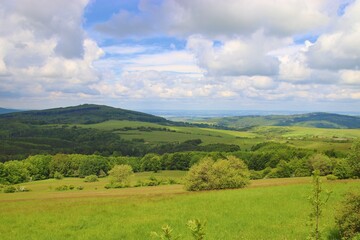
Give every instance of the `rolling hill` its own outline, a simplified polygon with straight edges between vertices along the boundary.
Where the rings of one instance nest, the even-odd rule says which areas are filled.
[[[223,127],[227,127],[240,129],[249,128],[257,126],[301,126],[305,127],[326,128],[345,128],[351,129],[360,128],[360,117],[356,116],[350,116],[337,114],[327,113],[319,113],[298,114],[294,115],[280,115],[258,116],[247,116],[229,117],[210,119],[207,120],[208,123],[216,125]]]
[[[162,117],[158,117],[153,115],[129,110],[100,105],[88,104],[84,104],[82,105],[62,108],[58,108],[43,110],[24,111],[5,114],[0,115],[0,120],[8,120],[31,124],[85,124],[98,123],[110,120],[121,120],[136,121],[166,124],[171,124],[171,122]]]
[[[4,108],[0,108],[0,114],[5,114],[15,112],[19,112],[22,110],[10,109]]]

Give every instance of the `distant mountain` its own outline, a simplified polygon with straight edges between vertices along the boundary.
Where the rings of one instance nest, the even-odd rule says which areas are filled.
[[[246,128],[257,126],[301,126],[305,127],[328,128],[360,128],[360,117],[356,116],[350,116],[337,114],[327,113],[322,113],[319,112],[315,113],[302,114],[290,115],[280,115],[258,116],[247,116],[229,117],[209,119],[207,122],[212,124],[217,125],[224,127],[237,128],[237,129]]]
[[[135,121],[150,122],[164,124],[168,124],[172,122],[165,119],[166,118],[159,117],[149,114],[106,106],[90,104],[81,105],[70,107],[49,109],[45,110],[40,110],[16,112],[0,115],[0,120],[10,120],[33,124],[86,124],[103,122],[109,120],[124,120]]]
[[[15,112],[20,112],[21,110],[12,109],[0,108],[0,114],[3,114]]]

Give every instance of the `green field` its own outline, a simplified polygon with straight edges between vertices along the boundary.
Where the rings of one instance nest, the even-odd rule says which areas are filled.
[[[84,183],[82,179],[76,178],[68,178],[61,180],[47,180],[20,184],[31,188],[31,192],[7,194],[0,192],[0,225],[1,239],[150,239],[149,232],[154,231],[159,231],[164,224],[170,224],[174,229],[174,233],[182,235],[182,239],[191,239],[185,225],[188,220],[196,218],[207,221],[206,232],[206,239],[305,239],[309,231],[306,225],[310,208],[307,198],[311,191],[311,178],[268,179],[252,181],[250,186],[244,189],[232,190],[197,192],[186,192],[182,185],[175,185],[105,190],[104,185],[108,182],[106,178],[94,183]],[[324,188],[334,191],[326,206],[322,220],[322,225],[326,235],[334,225],[334,212],[344,193],[350,190],[356,191],[360,190],[359,180],[335,181],[329,182],[324,179]],[[159,178],[173,178],[179,180],[184,176],[185,172],[175,171],[163,171],[159,173],[143,173],[137,174],[133,177],[132,182],[154,175]],[[55,187],[64,184],[83,185],[85,190],[75,190],[60,192],[54,191]]]
[[[128,140],[137,139],[142,139],[148,143],[157,143],[180,142],[193,139],[201,139],[204,144],[222,143],[239,145],[244,150],[249,149],[254,145],[266,141],[274,141],[288,144],[288,145],[302,148],[324,150],[336,149],[342,151],[347,151],[351,146],[354,139],[360,138],[360,129],[337,129],[315,128],[292,126],[287,126],[283,127],[277,126],[270,126],[256,127],[245,131],[225,130],[206,128],[189,127],[167,126],[151,123],[113,120],[95,124],[76,125],[80,127],[92,128],[116,132],[123,138]],[[170,131],[160,131],[156,130],[148,131],[142,131],[135,129],[125,131],[120,129],[126,128],[124,127],[136,128],[140,127],[165,128]]]

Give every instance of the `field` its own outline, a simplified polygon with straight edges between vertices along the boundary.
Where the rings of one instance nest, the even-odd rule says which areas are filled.
[[[207,222],[206,231],[208,239],[305,239],[309,231],[306,225],[310,208],[307,197],[311,191],[310,178],[269,179],[252,181],[250,186],[244,189],[232,190],[197,192],[186,192],[182,185],[173,185],[107,190],[102,187],[108,182],[106,178],[94,183],[84,183],[82,179],[76,178],[68,178],[61,180],[47,180],[21,184],[33,190],[29,192],[9,194],[0,193],[0,225],[1,239],[150,239],[149,232],[154,231],[159,231],[164,224],[168,224],[174,228],[174,233],[181,235],[183,239],[191,239],[185,224],[190,219],[198,218]],[[359,191],[359,180],[337,181],[324,181],[324,188],[334,191],[326,206],[322,222],[326,235],[334,225],[334,212],[344,193],[350,190]],[[164,171],[159,173],[140,173],[133,177],[132,182],[147,178],[152,175],[158,178],[172,178],[180,181],[186,172],[174,171]],[[64,184],[83,185],[85,190],[75,190],[59,192],[55,191],[55,187]]]
[[[203,144],[222,143],[239,145],[243,150],[249,149],[255,144],[266,141],[274,141],[284,143],[293,146],[303,148],[323,150],[328,150],[333,149],[343,151],[347,151],[351,146],[353,140],[360,137],[360,129],[337,129],[313,128],[293,126],[289,127],[269,126],[258,127],[252,128],[246,131],[224,130],[206,128],[165,126],[157,124],[140,122],[111,120],[106,122],[96,124],[76,125],[80,127],[91,128],[116,132],[122,137],[129,140],[136,139],[142,139],[146,142],[153,143],[181,142],[193,139],[201,139]],[[136,129],[140,127],[149,127],[154,129],[147,131]],[[169,131],[159,130],[164,128]],[[132,130],[124,130],[127,127]]]

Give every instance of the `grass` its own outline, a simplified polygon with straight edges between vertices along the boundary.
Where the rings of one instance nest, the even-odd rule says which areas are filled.
[[[182,235],[182,239],[191,239],[185,225],[188,220],[196,218],[207,221],[206,234],[206,239],[305,239],[309,231],[306,225],[310,208],[307,198],[311,191],[310,178],[292,178],[288,179],[270,179],[253,181],[250,187],[243,189],[233,190],[198,192],[186,192],[181,185],[104,190],[101,186],[105,184],[106,179],[87,185],[78,179],[46,180],[27,184],[33,191],[28,193],[0,194],[0,225],[1,239],[150,239],[149,235],[150,231],[159,231],[164,224],[170,224],[174,229],[174,233]],[[359,191],[359,180],[339,181],[325,181],[324,187],[334,192],[325,208],[322,225],[327,233],[334,224],[334,210],[345,192],[352,189]],[[45,186],[53,184],[70,184],[82,183],[86,188],[82,191],[55,192]],[[185,172],[175,172],[165,171],[157,175],[165,177],[181,178]],[[145,178],[153,173],[142,173],[134,177]],[[91,188],[97,186],[97,190]]]
[[[239,145],[244,150],[248,150],[254,145],[264,141],[274,141],[283,143],[300,148],[315,149],[322,151],[333,149],[346,152],[350,149],[353,140],[360,137],[360,129],[334,129],[314,128],[294,126],[290,127],[270,126],[257,127],[247,131],[243,131],[223,130],[206,128],[188,127],[165,126],[153,123],[149,123],[129,121],[122,121],[113,120],[100,123],[83,125],[76,125],[82,127],[94,128],[102,130],[114,131],[119,134],[123,138],[128,140],[137,139],[144,139],[145,142],[155,144],[159,143],[178,142],[194,139],[201,139],[204,144],[222,143]],[[125,127],[137,128],[142,126],[145,127],[162,128],[166,128],[172,131],[160,131],[156,130],[148,131],[132,130],[124,131],[118,130]]]

